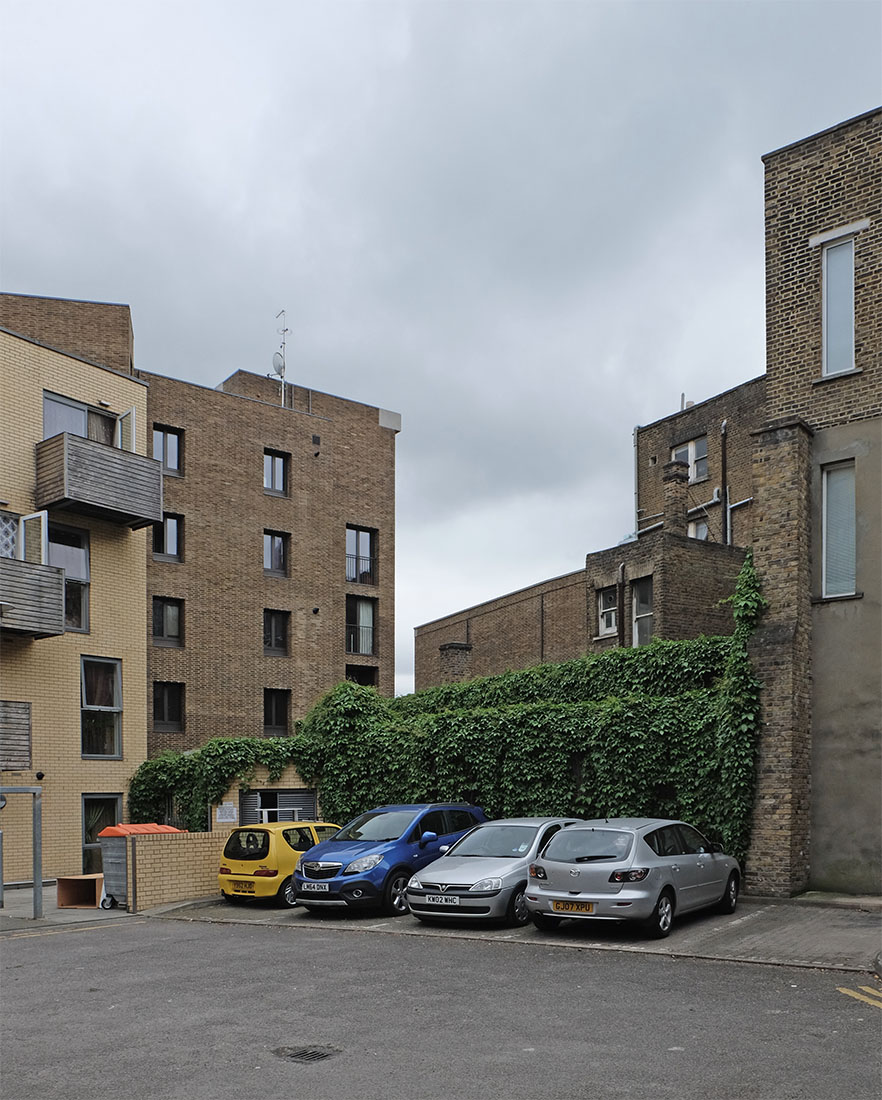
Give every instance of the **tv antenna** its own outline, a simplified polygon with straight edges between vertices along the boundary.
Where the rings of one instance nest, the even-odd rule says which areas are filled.
[[[277,330],[282,338],[280,348],[273,354],[272,363],[273,372],[280,378],[280,385],[281,405],[285,406],[285,385],[284,381],[286,365],[286,335],[289,330],[286,324],[286,310],[282,308],[276,316],[276,320],[282,317],[282,328]]]

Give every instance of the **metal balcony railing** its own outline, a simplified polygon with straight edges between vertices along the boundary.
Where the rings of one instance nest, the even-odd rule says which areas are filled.
[[[371,626],[362,626],[346,623],[346,652],[349,654],[374,655],[374,642],[375,628]]]
[[[346,581],[352,583],[372,585],[376,585],[376,559],[372,557],[346,554]]]

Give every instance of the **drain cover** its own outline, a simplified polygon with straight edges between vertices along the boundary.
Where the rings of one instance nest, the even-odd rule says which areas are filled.
[[[272,1052],[280,1058],[300,1063],[311,1063],[324,1060],[340,1052],[337,1048],[329,1047],[279,1047]]]

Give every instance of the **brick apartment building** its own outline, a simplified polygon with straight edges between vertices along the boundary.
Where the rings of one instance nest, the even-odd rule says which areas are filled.
[[[143,759],[165,748],[195,748],[214,736],[285,735],[324,693],[346,676],[392,694],[394,678],[394,453],[398,414],[239,371],[215,390],[134,370],[131,320],[128,306],[0,294],[0,397],[10,425],[0,444],[0,761],[3,787],[42,786],[44,874],[50,877],[101,868],[97,834],[106,823],[123,820],[128,779]],[[30,797],[16,794],[3,811],[5,882],[24,881],[32,875]],[[253,790],[240,801],[241,820],[315,814],[314,790]]]
[[[6,427],[0,440],[0,764],[3,787],[41,787],[43,871],[48,877],[100,870],[99,830],[121,819],[128,780],[147,752],[147,658],[145,602],[147,529],[162,516],[162,480],[159,465],[147,456],[147,386],[131,374],[131,329],[127,307],[85,304],[77,319],[54,303],[49,313],[66,318],[60,334],[73,350],[65,354],[12,328],[30,330],[34,303],[3,298],[0,334],[0,399]],[[11,794],[2,813],[4,881],[32,880],[32,794]]]
[[[755,892],[786,895],[812,888],[882,893],[882,544],[882,109],[877,109],[765,156],[767,364],[764,376],[635,431],[637,508],[634,540],[587,557],[584,568],[416,628],[416,687],[483,675],[658,638],[685,638],[727,629],[716,601],[730,591],[745,549],[752,548],[770,606],[755,640],[755,656],[765,688],[757,799],[746,885]]]

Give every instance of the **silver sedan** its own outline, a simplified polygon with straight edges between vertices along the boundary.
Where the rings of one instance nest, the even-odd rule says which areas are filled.
[[[639,921],[652,936],[668,936],[675,915],[712,906],[727,914],[735,911],[740,887],[740,869],[736,860],[690,825],[674,820],[621,818],[583,821],[554,837],[530,868],[525,903],[535,925],[542,930],[556,928],[564,918]]]
[[[421,920],[466,919],[504,919],[512,925],[525,925],[529,920],[524,898],[528,867],[554,835],[577,819],[545,817],[504,819],[483,823],[464,836],[443,855],[410,879],[406,896],[412,914]]]

